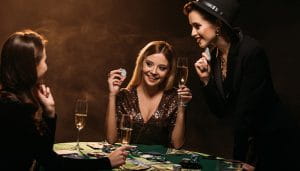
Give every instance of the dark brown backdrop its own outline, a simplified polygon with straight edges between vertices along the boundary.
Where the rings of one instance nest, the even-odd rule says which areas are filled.
[[[87,125],[81,133],[81,141],[95,141],[104,139],[103,126],[107,101],[107,90],[106,75],[112,69],[121,67],[126,68],[130,77],[138,50],[151,40],[166,40],[174,46],[179,56],[196,57],[199,53],[196,44],[190,37],[190,28],[186,19],[182,12],[182,6],[187,1],[181,0],[42,0],[0,0],[0,39],[1,45],[11,33],[26,28],[30,28],[41,32],[49,39],[48,50],[48,59],[49,69],[46,82],[51,86],[57,103],[58,123],[56,137],[57,142],[76,141],[76,131],[73,119],[74,98],[82,94],[88,95],[89,101],[89,113]],[[242,9],[237,21],[243,30],[259,40],[264,46],[269,56],[275,87],[285,103],[298,118],[300,102],[300,96],[299,65],[300,61],[298,40],[300,27],[299,20],[299,2],[295,0],[277,1],[255,0],[245,0],[241,2]],[[226,157],[231,156],[231,122],[217,119],[209,113],[204,101],[200,101],[198,111],[189,116],[187,122],[187,137],[186,148]],[[192,74],[190,78],[195,78]]]

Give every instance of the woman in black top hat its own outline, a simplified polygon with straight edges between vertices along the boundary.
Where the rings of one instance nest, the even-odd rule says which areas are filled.
[[[29,170],[32,166],[35,160],[47,170],[59,171],[60,170],[84,170],[109,169],[123,164],[127,155],[126,151],[129,147],[124,146],[111,153],[109,157],[90,161],[86,160],[77,160],[67,159],[61,160],[52,149],[54,138],[56,122],[55,104],[49,87],[39,83],[40,78],[44,75],[47,70],[45,45],[46,41],[40,34],[30,30],[25,30],[12,34],[5,42],[2,49],[0,67],[0,110],[1,122],[0,126],[2,143],[2,148],[1,153],[3,157],[0,170]]]
[[[279,99],[274,90],[269,67],[268,59],[265,52],[259,43],[253,39],[245,35],[239,30],[232,27],[232,22],[238,10],[238,3],[234,0],[199,0],[187,3],[184,7],[184,12],[187,17],[192,28],[191,36],[195,38],[199,46],[203,51],[200,58],[195,64],[195,68],[200,79],[204,94],[208,105],[213,113],[220,117],[234,116],[234,145],[233,158],[245,162],[244,168],[248,170],[265,170],[285,170],[290,165],[283,162],[285,157],[293,152],[289,148],[293,146],[292,142],[294,142],[290,130],[293,124],[288,124],[290,120],[285,115],[287,114],[283,108]]]

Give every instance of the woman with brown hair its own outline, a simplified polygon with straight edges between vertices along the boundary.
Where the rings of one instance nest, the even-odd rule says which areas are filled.
[[[34,159],[47,170],[67,170],[71,169],[78,170],[82,168],[90,170],[103,169],[107,169],[118,166],[125,163],[125,159],[128,153],[124,151],[129,147],[122,147],[111,153],[108,157],[91,161],[85,160],[77,160],[67,159],[61,160],[52,149],[55,136],[56,119],[55,104],[50,88],[45,85],[40,83],[40,80],[47,70],[45,45],[47,41],[43,36],[31,30],[25,30],[12,34],[6,41],[3,46],[1,55],[0,74],[0,114],[2,122],[0,126],[3,149],[0,151],[3,156],[1,167],[4,170],[28,170],[33,166]]]
[[[244,169],[252,170],[256,167],[256,170],[290,170],[286,168],[293,166],[282,161],[293,159],[290,154],[297,150],[290,147],[297,147],[295,144],[296,135],[292,134],[295,129],[295,125],[289,117],[274,89],[267,55],[261,45],[254,39],[242,33],[240,29],[232,27],[233,22],[239,8],[238,0],[197,0],[187,3],[184,7],[184,13],[187,17],[192,30],[191,35],[196,41],[200,48],[203,52],[195,64],[195,68],[200,81],[199,88],[202,87],[203,93],[207,103],[212,113],[219,117],[228,118],[234,118],[234,141],[233,158],[245,162]]]

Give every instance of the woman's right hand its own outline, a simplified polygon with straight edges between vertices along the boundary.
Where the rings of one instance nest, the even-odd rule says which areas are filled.
[[[121,70],[119,69],[115,70],[112,70],[108,75],[108,81],[109,91],[110,95],[115,95],[120,91],[120,87],[124,80],[125,80],[126,76],[122,76],[121,74]]]
[[[133,147],[127,146],[122,146],[118,148],[109,154],[108,157],[110,161],[112,168],[114,168],[122,165],[125,164],[126,158],[128,154],[129,153],[125,150],[128,150],[132,148]]]
[[[242,167],[244,171],[255,171],[255,167],[249,164],[245,163],[244,162]]]
[[[44,108],[44,113],[45,111],[46,116],[53,118],[55,117],[55,102],[49,87],[44,84],[40,84],[37,89],[37,94],[39,99],[41,103],[43,108]]]
[[[203,51],[201,58],[197,61],[196,62],[194,65],[198,75],[200,79],[204,84],[205,85],[207,85],[210,78],[210,75],[211,69],[210,65],[208,61],[208,57],[206,53],[204,52]]]

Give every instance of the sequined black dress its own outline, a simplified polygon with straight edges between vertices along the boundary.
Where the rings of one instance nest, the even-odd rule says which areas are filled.
[[[117,119],[119,125],[121,118],[121,114],[131,114],[133,117],[133,129],[131,139],[131,144],[147,144],[149,145],[158,144],[166,146],[170,146],[171,142],[171,136],[174,125],[176,120],[177,112],[177,100],[178,102],[177,94],[177,90],[173,89],[165,91],[159,104],[158,108],[147,122],[145,123],[140,111],[139,105],[139,101],[136,88],[130,89],[132,90],[122,89],[117,97],[116,106],[117,111],[116,112]]]

